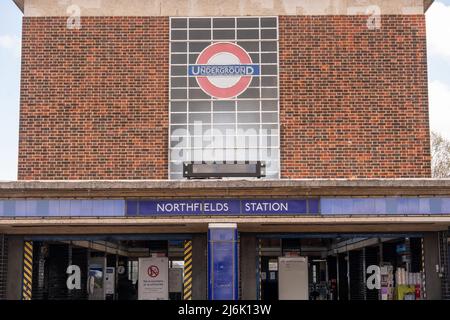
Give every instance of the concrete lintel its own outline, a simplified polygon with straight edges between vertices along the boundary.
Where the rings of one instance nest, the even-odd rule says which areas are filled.
[[[30,218],[18,219],[0,219],[0,232],[6,234],[93,234],[148,233],[207,233],[209,223],[237,223],[239,232],[378,232],[382,233],[391,232],[441,231],[449,229],[450,223],[450,216],[436,217],[325,217],[294,217],[223,217],[217,218],[209,217],[195,218],[186,216],[182,219],[170,218],[104,218],[100,219],[92,218],[88,219],[84,218],[59,219],[55,218],[43,219]]]
[[[161,0],[74,0],[66,1],[44,0],[13,0],[25,14],[25,16],[66,16],[78,10],[82,16],[239,16],[262,15],[351,15],[360,14],[364,15],[371,14],[374,9],[382,14],[423,14],[431,4],[433,0],[374,0],[370,1],[352,0],[231,0],[224,1],[216,0],[198,0],[194,1],[178,0],[167,1]]]
[[[139,218],[134,217],[114,218],[19,218],[16,219],[12,218],[0,218],[0,225],[23,226],[31,225],[36,226],[61,225],[88,226],[117,225],[127,225],[148,226],[165,225],[208,224],[240,224],[244,223],[255,224],[284,224],[289,223],[296,224],[327,224],[331,223],[338,224],[361,224],[359,223],[372,224],[407,223],[446,223],[450,224],[450,215],[443,215],[441,216],[343,216],[337,217],[315,216],[240,216],[214,217],[191,217],[193,216],[162,218],[158,217],[154,218]]]
[[[0,198],[90,198],[159,197],[205,197],[210,196],[221,197],[244,196],[258,196],[262,197],[273,196],[428,196],[450,196],[450,179],[292,179],[281,180],[145,180],[102,180],[66,181],[18,181],[0,182]]]

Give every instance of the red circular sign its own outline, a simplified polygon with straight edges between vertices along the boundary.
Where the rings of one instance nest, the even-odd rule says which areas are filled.
[[[220,53],[227,53],[237,58],[240,64],[251,64],[252,62],[251,58],[247,52],[240,46],[236,44],[227,42],[220,42],[218,43],[214,43],[203,50],[198,57],[196,63],[200,65],[206,65],[210,64],[210,60]],[[251,82],[253,76],[241,76],[237,82],[228,87],[219,87],[212,82],[206,77],[199,76],[197,79],[198,84],[205,92],[214,97],[227,99],[232,98],[237,96],[247,89]]]
[[[158,276],[159,274],[159,268],[157,266],[153,265],[152,265],[148,268],[147,272],[150,277],[154,278]]]

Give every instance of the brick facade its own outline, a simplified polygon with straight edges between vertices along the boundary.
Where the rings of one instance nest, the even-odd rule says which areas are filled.
[[[83,17],[81,30],[66,29],[66,18],[24,18],[23,29],[23,49],[19,161],[19,179],[167,179],[168,135],[168,51],[169,27],[167,18],[127,18]]]
[[[279,23],[280,43],[280,81],[281,161],[283,178],[364,178],[431,177],[428,108],[425,15],[415,16],[382,16],[380,30],[368,30],[366,16],[353,16],[280,17]]]
[[[19,160],[19,179],[166,179],[168,151],[168,17],[82,17],[82,30],[66,29],[66,18],[47,18],[24,18]],[[425,22],[422,16],[383,16],[381,30],[367,30],[365,17],[353,16],[280,17],[280,102],[282,178],[395,177],[429,177],[430,173]]]

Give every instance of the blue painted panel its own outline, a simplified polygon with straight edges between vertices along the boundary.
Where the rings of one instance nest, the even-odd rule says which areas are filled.
[[[60,201],[58,200],[50,200],[49,203],[49,208],[48,215],[51,216],[60,216],[62,215],[60,209]],[[44,214],[43,215],[44,217]]]
[[[433,214],[437,214],[441,211],[442,203],[441,199],[439,198],[434,198],[430,200],[430,213]]]
[[[59,215],[64,216],[70,216],[70,200],[59,200]],[[100,202],[99,200],[98,202]],[[98,212],[100,212],[99,210]]]
[[[374,213],[379,215],[384,214],[387,212],[387,204],[384,198],[377,198],[375,199],[374,200],[375,206]]]
[[[386,212],[382,214],[396,214],[397,212],[397,199],[393,198],[387,198],[386,200],[385,198],[386,204]]]
[[[375,198],[325,198],[320,198],[320,214],[323,215],[437,215],[450,214],[450,198],[434,197],[397,197]]]
[[[238,281],[237,267],[238,263],[237,258],[237,230],[233,228],[214,228],[208,230],[208,300],[237,300],[238,296]]]
[[[138,215],[138,201],[136,200],[128,200],[126,203],[126,211],[127,215],[129,215],[133,216]]]
[[[27,204],[25,200],[18,200],[15,205],[16,209],[16,216],[26,216],[27,212]]]
[[[67,217],[90,216],[94,217],[111,216],[124,216],[126,211],[128,216],[201,215],[280,215],[382,215],[445,215],[450,214],[450,197],[396,197],[374,198],[333,198],[325,197],[320,199],[226,199],[154,200],[146,200],[98,199],[94,200],[80,199],[28,199],[0,200],[0,216],[9,217],[37,217],[56,216]]]
[[[397,205],[395,214],[400,214],[405,215],[403,214],[408,214],[409,210],[408,209],[408,199],[406,198],[400,198],[396,200]]]
[[[326,201],[324,201],[320,200],[320,211],[321,213],[325,213],[330,215],[334,214],[333,209],[333,202],[328,200]]]
[[[426,214],[430,212],[430,202],[428,198],[420,198],[419,201],[419,212],[422,214]]]
[[[16,212],[15,205],[15,201],[11,200],[4,200],[0,201],[3,203],[3,212],[2,216],[7,216],[5,217],[11,216],[15,216]]]
[[[441,206],[442,204],[442,209],[441,207],[442,212],[449,213],[450,213],[450,198],[443,198],[442,201]]]
[[[86,200],[81,200],[81,205],[80,216],[92,216],[93,212],[93,205],[92,201]]]
[[[48,216],[49,212],[49,201],[47,200],[39,200],[38,202],[37,200],[37,204],[36,209],[37,207],[36,214],[38,216]]]
[[[92,209],[94,213],[99,215],[102,216],[104,215],[104,210],[103,201],[100,200],[100,201],[93,202],[92,207]]]
[[[216,242],[211,244],[211,249],[213,253],[212,266],[213,280],[212,289],[212,300],[233,300],[234,295],[233,280],[234,274],[233,276],[234,268],[233,260],[234,252],[234,247],[233,243],[220,242]]]
[[[414,198],[410,197],[412,198],[408,198],[408,209],[407,211],[409,215],[409,212],[415,212],[418,214],[420,214],[420,205],[419,198]]]
[[[319,213],[319,199],[308,199],[308,204],[309,208],[308,213],[317,214]]]
[[[210,235],[209,240],[212,241],[226,241],[231,242],[235,241],[236,237],[235,236],[235,229],[228,228],[226,229],[210,229]]]
[[[70,200],[69,205],[70,203],[70,216],[78,217],[82,215],[82,201],[78,200]]]
[[[121,200],[103,200],[104,211],[103,212],[103,216],[111,216],[124,215],[125,213],[125,201]]]
[[[92,216],[96,217],[107,216],[125,216],[125,200],[86,200],[64,199],[52,200],[18,199],[16,200],[0,200],[0,216],[9,217],[45,217],[49,216],[68,217],[73,217]]]
[[[358,199],[353,199],[353,201],[352,201],[345,200],[348,201],[348,206],[352,202],[353,210],[353,212],[357,213],[360,212],[362,213],[367,212],[374,212],[375,210],[375,205],[373,199],[365,198],[362,198]]]

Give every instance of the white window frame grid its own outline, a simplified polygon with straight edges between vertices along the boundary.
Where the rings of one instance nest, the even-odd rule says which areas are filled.
[[[229,150],[234,150],[235,154],[240,150],[257,149],[259,158],[261,159],[261,149],[278,152],[277,159],[271,161],[277,164],[277,171],[267,171],[267,175],[276,175],[276,179],[280,179],[281,175],[281,151],[280,96],[279,31],[279,21],[278,16],[247,16],[221,17],[182,16],[178,17],[169,17],[169,98],[168,167],[168,180],[180,180],[180,178],[172,178],[172,174],[178,174],[182,176],[183,171],[171,171],[172,164],[179,161],[172,161],[171,156],[172,150],[185,150],[192,153],[198,150],[214,150],[218,147],[205,147],[197,148],[191,147],[191,140],[196,137],[205,137],[192,135],[184,136],[176,135],[172,136],[172,126],[184,126],[189,133],[189,127],[195,123],[190,123],[189,118],[189,114],[209,114],[211,118],[209,123],[202,123],[202,128],[209,125],[209,129],[213,129],[215,124],[213,120],[214,114],[228,113],[234,113],[235,117],[235,123],[220,123],[217,125],[234,125],[234,132],[238,133],[238,126],[253,125],[259,125],[259,133],[255,135],[234,135],[235,147],[223,150],[224,154]],[[190,55],[200,53],[201,51],[190,52],[190,42],[219,42],[258,42],[258,52],[252,51],[247,51],[251,55],[259,55],[258,63],[261,69],[261,65],[276,66],[277,69],[276,74],[264,75],[259,75],[259,86],[254,88],[259,88],[259,98],[240,98],[226,99],[234,104],[233,111],[214,111],[213,101],[221,101],[213,97],[197,99],[191,99],[189,96],[189,90],[193,88],[189,84],[189,75],[172,75],[172,67],[188,67],[189,63]],[[258,148],[237,148],[237,139],[240,137],[251,137],[258,136]],[[238,111],[237,101],[259,101],[259,111]],[[189,111],[189,101],[210,101],[210,111]],[[238,123],[238,113],[259,114],[259,121],[255,123]],[[258,30],[259,34],[259,39],[237,39],[238,30]],[[209,30],[211,40],[190,39],[190,30]],[[234,39],[213,39],[213,30],[234,30]],[[189,23],[190,19],[210,19],[210,27],[190,28]],[[238,27],[237,19],[254,19],[259,19],[259,27]],[[214,26],[213,19],[234,19],[234,28],[227,27],[219,28]],[[171,137],[180,138],[187,138],[188,144],[182,147],[171,147]],[[173,89],[184,89],[187,93],[186,99],[172,99],[171,94]],[[276,111],[262,111],[262,101],[276,101]],[[186,102],[186,112],[172,112],[172,102]],[[268,148],[268,147],[261,148],[262,143],[262,139],[269,139],[272,137],[277,137],[277,146]],[[172,78],[187,78],[187,87],[176,87],[172,88]],[[186,53],[180,53],[172,52],[172,43],[186,43]],[[277,63],[262,63],[262,53],[267,54],[276,54]],[[185,64],[172,64],[172,56],[177,54],[186,55],[187,60]],[[186,123],[172,124],[172,114],[186,114]],[[277,134],[261,135],[264,125],[275,125],[277,129]],[[178,40],[172,38],[172,30],[186,30],[186,39]],[[276,29],[276,39],[262,39],[262,30],[273,30]],[[276,46],[276,51],[266,51],[262,52],[262,42],[275,42]],[[276,89],[276,98],[262,98],[262,89]],[[267,27],[261,27],[261,18],[268,18],[275,19],[276,23],[275,26]],[[262,122],[262,114],[277,114],[277,122]],[[276,86],[262,86],[262,77],[276,78]],[[172,28],[172,21],[174,20],[186,19],[186,27],[178,28]],[[211,130],[210,139],[214,138]]]

